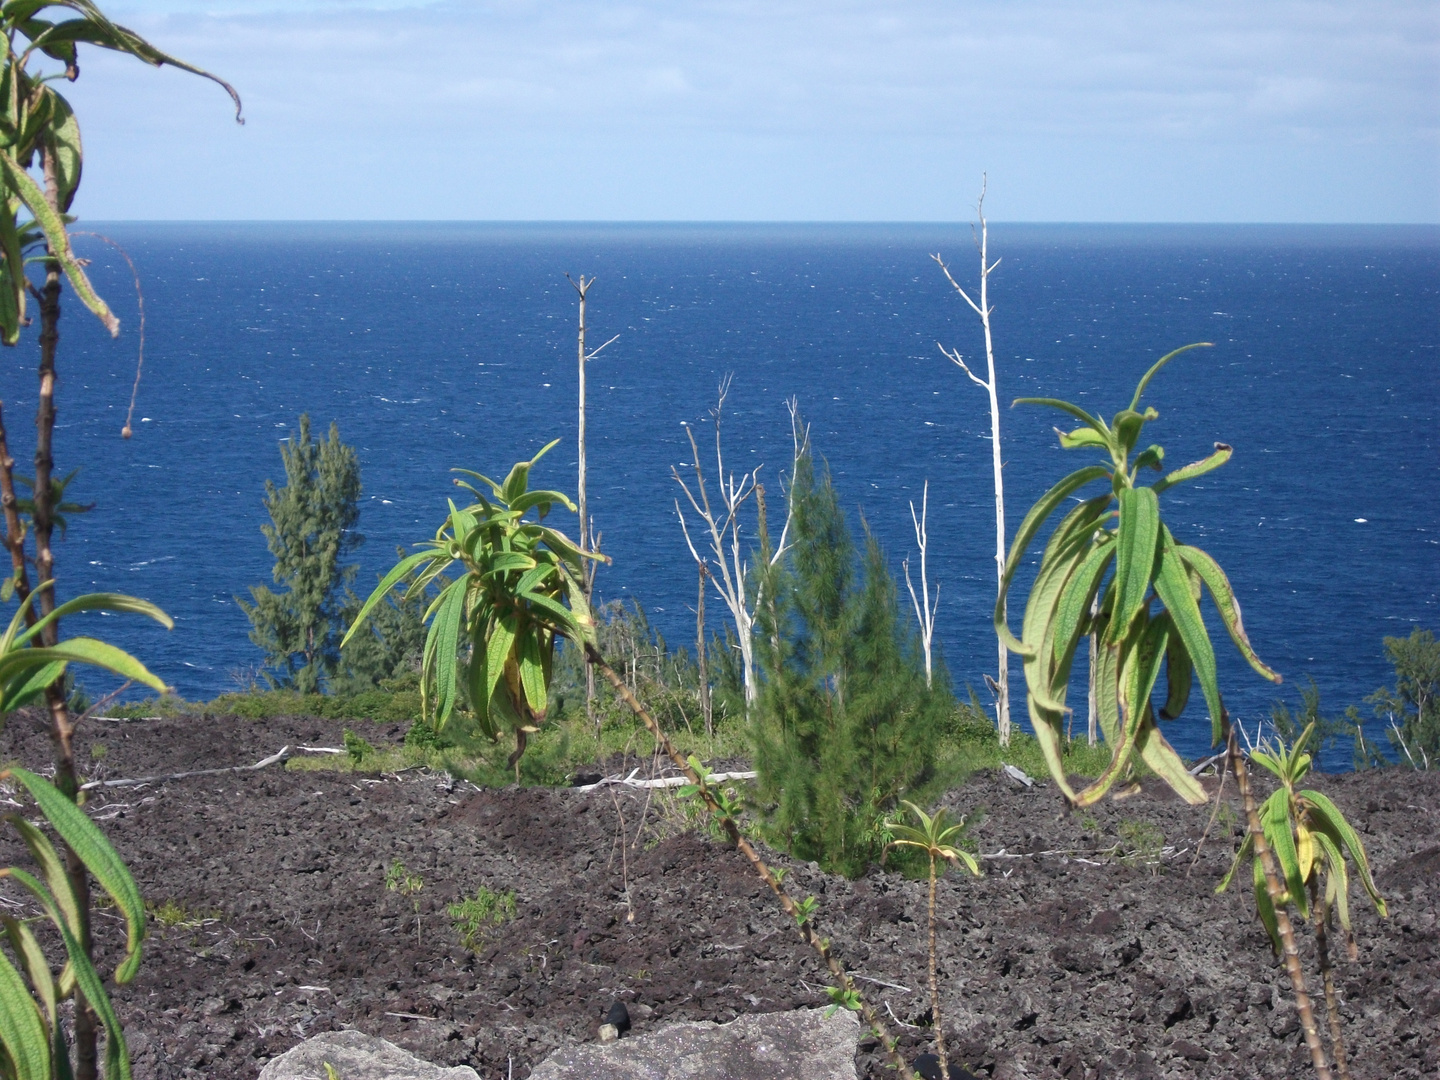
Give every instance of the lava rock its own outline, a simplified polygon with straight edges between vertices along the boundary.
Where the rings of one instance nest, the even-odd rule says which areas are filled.
[[[817,1009],[780,1013],[745,1015],[723,1026],[708,1021],[680,1023],[609,1045],[590,1044],[557,1048],[531,1072],[531,1080],[679,1080],[703,1076],[709,1080],[856,1080],[855,1056],[860,1024],[852,1012]]]
[[[424,1061],[383,1039],[356,1031],[326,1032],[307,1040],[268,1062],[260,1072],[259,1080],[303,1080],[326,1075],[325,1064],[329,1064],[343,1080],[479,1080],[478,1074],[468,1066],[445,1068]]]

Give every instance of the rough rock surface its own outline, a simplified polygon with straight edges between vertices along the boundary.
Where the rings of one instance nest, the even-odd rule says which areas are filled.
[[[556,1049],[530,1073],[531,1080],[770,1080],[854,1080],[859,1024],[853,1012],[818,1009],[742,1016],[725,1026],[706,1021],[672,1024],[652,1034],[605,1044],[584,1044]]]
[[[341,1080],[479,1080],[475,1071],[467,1066],[444,1068],[426,1062],[383,1039],[352,1030],[324,1033],[308,1039],[266,1064],[260,1073],[259,1080],[328,1080],[327,1063]]]
[[[529,788],[480,791],[419,770],[382,776],[275,769],[92,793],[87,809],[116,844],[156,912],[137,979],[114,992],[140,1080],[255,1080],[265,1063],[316,1033],[352,1027],[385,1038],[435,1064],[472,1066],[483,1080],[524,1080],[554,1048],[592,1041],[613,1000],[627,1003],[634,1039],[671,1023],[825,1007],[826,973],[742,858],[685,825],[683,808],[665,793],[617,792],[628,841],[622,860],[617,806],[608,793]],[[1210,817],[1149,786],[1133,798],[1066,815],[1050,782],[1026,790],[1004,776],[983,775],[945,798],[954,813],[984,812],[973,829],[986,876],[946,875],[937,895],[942,1004],[952,1060],[983,1080],[1138,1078],[1173,1080],[1290,1080],[1311,1075],[1284,971],[1273,959],[1245,882],[1214,896],[1239,840],[1233,783],[1197,861],[1195,847]],[[1335,949],[1347,1047],[1355,1080],[1416,1080],[1440,1076],[1440,772],[1391,771],[1314,778],[1359,828],[1391,915],[1380,920],[1357,888],[1351,902],[1361,957],[1352,963]],[[850,882],[778,855],[796,894],[816,896],[819,926],[875,1004],[912,1027],[892,1025],[907,1061],[929,1050],[925,883],[877,870]],[[260,760],[287,744],[339,746],[346,723],[306,718],[259,721],[212,717],[84,726],[76,750],[91,777],[144,776]],[[467,950],[444,908],[481,887],[515,893],[516,918]],[[0,733],[0,758],[44,767],[51,755],[46,730],[22,711]],[[101,908],[94,923],[102,967],[110,971],[124,944],[121,922]],[[413,899],[385,889],[385,869],[397,858],[426,882]],[[855,1066],[867,1080],[893,1077],[869,1033],[861,1036]],[[29,855],[8,830],[0,833],[0,865],[28,865]],[[404,727],[348,723],[375,745],[402,739]],[[1302,931],[1301,958],[1315,971],[1314,933]],[[0,881],[0,896],[23,903],[21,892]]]

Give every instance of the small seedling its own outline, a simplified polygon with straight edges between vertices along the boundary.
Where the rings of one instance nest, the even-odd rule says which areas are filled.
[[[401,860],[395,859],[385,873],[385,886],[387,891],[398,892],[401,896],[410,898],[415,915],[418,945],[421,940],[421,922],[419,893],[423,890],[425,883],[421,874],[409,872]]]
[[[446,911],[463,946],[471,952],[477,952],[492,932],[516,916],[515,894],[509,891],[500,894],[481,885],[474,896],[447,905]]]
[[[1127,849],[1119,856],[1123,860],[1150,867],[1157,874],[1165,844],[1165,838],[1163,832],[1151,823],[1128,819],[1121,822],[1118,828],[1122,848]]]
[[[908,800],[902,803],[918,822],[918,827],[897,823],[887,823],[887,830],[893,838],[882,854],[882,861],[892,846],[914,847],[926,853],[929,861],[929,971],[933,1026],[942,1078],[949,1080],[949,1069],[942,1028],[938,987],[935,907],[938,857],[952,864],[962,864],[976,877],[981,873],[978,863],[973,855],[959,846],[966,826],[964,818],[952,825],[947,820],[947,810],[939,809],[932,817]],[[837,989],[831,989],[832,999],[844,1005],[835,995]]]
[[[1252,761],[1275,775],[1281,785],[1258,809],[1259,834],[1248,832],[1217,892],[1226,889],[1246,856],[1253,856],[1254,893],[1258,913],[1276,953],[1299,966],[1293,943],[1287,946],[1281,926],[1289,921],[1284,909],[1293,907],[1300,918],[1313,917],[1335,1063],[1343,1080],[1349,1077],[1336,992],[1329,958],[1328,931],[1333,914],[1341,925],[1348,954],[1352,960],[1358,956],[1349,916],[1350,863],[1381,918],[1389,912],[1375,885],[1360,837],[1331,800],[1318,791],[1295,788],[1310,770],[1312,759],[1306,748],[1317,727],[1312,721],[1289,748],[1281,741],[1264,741],[1250,755]],[[1261,842],[1269,848],[1279,869],[1272,882],[1258,850]],[[1314,1026],[1307,1003],[1302,1011],[1302,1022]]]
[[[90,755],[93,761],[101,761],[108,755],[108,749],[106,745],[102,743],[95,743],[90,746]]]

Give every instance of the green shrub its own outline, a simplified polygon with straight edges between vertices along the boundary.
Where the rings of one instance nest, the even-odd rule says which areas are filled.
[[[1384,646],[1395,671],[1394,686],[1382,687],[1366,699],[1388,726],[1387,733],[1397,755],[1416,767],[1429,768],[1433,762],[1440,761],[1440,643],[1436,642],[1433,632],[1414,627],[1408,638],[1385,637]]]
[[[462,945],[471,952],[478,952],[484,945],[487,938],[507,922],[515,918],[516,912],[515,896],[513,892],[497,893],[481,885],[473,897],[463,898],[457,902],[447,905],[446,912]]]
[[[905,799],[929,805],[951,777],[938,768],[941,739],[955,709],[943,668],[936,670],[932,688],[927,687],[923,659],[913,631],[901,616],[895,583],[877,541],[867,533],[863,558],[858,554],[826,468],[818,474],[808,452],[797,459],[791,494],[792,515],[786,555],[773,561],[763,532],[758,565],[757,656],[761,685],[751,727],[760,807],[766,834],[796,857],[820,862],[827,870],[856,876],[879,857],[887,838],[877,824]]]

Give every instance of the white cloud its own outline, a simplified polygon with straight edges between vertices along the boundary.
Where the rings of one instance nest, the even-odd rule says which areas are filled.
[[[1332,219],[1369,205],[1372,218],[1440,219],[1440,20],[1433,3],[1124,3],[807,0],[590,3],[528,0],[418,4],[325,0],[296,4],[162,0],[115,12],[165,49],[226,75],[245,95],[249,124],[241,133],[225,128],[224,102],[176,71],[160,73],[88,49],[81,82],[71,89],[90,147],[81,207],[93,216],[400,216],[461,217],[935,217],[960,215],[982,167],[995,177],[996,214],[1017,218]]]

